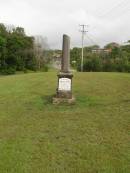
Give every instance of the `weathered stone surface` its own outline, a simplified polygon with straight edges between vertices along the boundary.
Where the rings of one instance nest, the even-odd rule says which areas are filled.
[[[72,97],[72,92],[70,91],[58,91],[57,94],[57,98],[64,98],[71,99]]]
[[[61,70],[59,74],[58,75],[58,86],[56,91],[56,95],[57,96],[53,97],[53,104],[57,104],[64,103],[72,104],[75,102],[75,98],[72,95],[72,81],[73,75],[74,74],[70,73],[70,40],[69,36],[65,35],[63,35],[63,49],[61,65]]]
[[[60,98],[61,97],[62,98],[66,98],[71,99],[72,97],[72,82],[73,74],[69,73],[59,73],[58,76],[58,85],[59,87],[59,79],[62,78],[69,78],[71,81],[71,90],[69,91],[65,91],[61,90],[63,91],[58,90],[58,87],[57,89],[57,97]]]
[[[63,103],[68,104],[70,105],[71,103],[72,105],[75,104],[75,98],[73,96],[71,99],[61,98],[53,97],[53,103],[54,105],[65,104]]]
[[[61,72],[65,73],[69,73],[70,67],[70,37],[66,35],[63,35],[63,45],[62,56],[61,71]]]

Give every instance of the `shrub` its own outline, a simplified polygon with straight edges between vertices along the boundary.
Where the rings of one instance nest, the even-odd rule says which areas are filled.
[[[100,58],[96,56],[91,58],[90,58],[85,61],[84,64],[84,71],[91,71],[98,72],[102,71],[102,62]]]
[[[44,65],[41,69],[42,72],[48,72],[49,68],[47,65]]]
[[[16,73],[16,68],[14,67],[8,67],[6,68],[1,70],[1,73],[4,75],[11,75]]]

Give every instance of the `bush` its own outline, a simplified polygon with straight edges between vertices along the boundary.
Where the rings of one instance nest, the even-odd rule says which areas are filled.
[[[8,67],[6,68],[1,70],[1,74],[6,75],[11,75],[16,73],[16,68],[14,67]]]
[[[42,72],[48,72],[49,68],[47,65],[44,65],[41,69]]]
[[[130,64],[127,64],[125,65],[124,66],[125,71],[130,73]]]
[[[96,56],[94,58],[93,56],[90,60],[90,58],[85,61],[84,64],[84,71],[91,71],[98,72],[102,71],[102,62],[100,58]]]
[[[111,61],[105,61],[107,62],[103,63],[103,71],[106,72],[116,72],[117,70],[117,65]]]
[[[28,73],[28,71],[25,67],[23,71],[24,73]]]

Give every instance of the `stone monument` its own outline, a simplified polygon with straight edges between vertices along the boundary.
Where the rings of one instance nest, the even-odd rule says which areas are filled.
[[[57,89],[56,94],[53,98],[53,102],[54,104],[65,103],[73,104],[75,101],[75,99],[72,94],[72,81],[73,75],[70,71],[70,37],[66,35],[63,35],[63,44],[62,55],[61,66],[61,70],[58,75],[58,85]]]

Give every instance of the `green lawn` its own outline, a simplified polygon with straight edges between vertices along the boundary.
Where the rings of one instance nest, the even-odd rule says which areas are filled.
[[[112,73],[75,73],[73,83],[74,94],[76,97],[76,104],[72,106],[63,105],[57,106],[51,104],[51,97],[55,92],[57,81],[56,73],[52,72],[46,73],[37,73],[17,75],[4,77],[0,77],[0,173],[129,173],[130,169],[129,165],[130,161],[130,146],[129,142],[130,126],[130,74]]]

